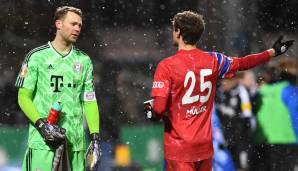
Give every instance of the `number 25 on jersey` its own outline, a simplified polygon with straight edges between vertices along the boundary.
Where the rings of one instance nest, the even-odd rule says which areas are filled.
[[[185,89],[189,81],[191,81],[191,83],[185,94],[182,99],[182,103],[183,105],[195,103],[195,102],[199,101],[202,103],[203,103],[207,102],[211,94],[212,86],[212,85],[211,81],[205,81],[205,77],[210,75],[212,74],[212,70],[210,69],[201,69],[200,72],[200,92],[202,92],[207,89],[208,89],[208,92],[206,96],[194,95],[192,96],[193,91],[196,85],[196,80],[195,73],[192,71],[188,71],[185,77],[184,83],[184,87]]]

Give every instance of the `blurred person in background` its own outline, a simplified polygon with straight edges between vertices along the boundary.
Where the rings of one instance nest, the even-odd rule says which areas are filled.
[[[12,95],[12,94],[16,94],[16,90],[14,86],[11,82],[15,81],[15,73],[8,67],[3,67],[2,69],[0,65],[1,73],[0,77],[3,81],[2,80],[0,84],[0,101],[1,111],[0,124],[11,125],[15,125],[26,124],[26,119],[23,115],[19,115],[19,109],[17,103],[17,97]]]
[[[124,116],[119,116],[119,118],[121,117],[122,122],[128,124],[126,123],[144,122],[145,118],[141,118],[138,116],[141,111],[139,110],[141,109],[138,102],[146,95],[144,89],[147,88],[149,89],[151,85],[152,81],[151,79],[142,72],[133,68],[129,68],[123,67],[119,72],[116,78],[117,94],[117,96],[120,102],[119,101],[118,107],[121,108],[121,113],[122,111]],[[130,101],[131,99],[135,99],[134,101]]]
[[[253,166],[252,170],[268,170],[272,171],[289,170],[293,170],[298,168],[298,145],[297,147],[298,139],[298,98],[297,75],[297,68],[298,70],[297,60],[293,58],[281,58],[274,70],[280,73],[276,76],[272,75],[272,78],[267,79],[267,83],[262,84],[256,98],[256,106],[257,128],[255,136],[256,145],[253,158]],[[266,76],[270,74],[262,74]],[[276,78],[280,78],[277,81]]]
[[[211,117],[212,125],[212,134],[214,153],[212,165],[212,169],[215,171],[236,171],[232,156],[231,156],[230,152],[226,147],[226,140],[225,140],[222,128],[222,124],[219,118],[215,108],[213,108],[212,113],[212,119]]]
[[[27,54],[16,82],[16,87],[18,87],[18,101],[21,108],[30,121],[28,144],[28,148],[23,163],[22,170],[43,170],[48,171],[53,169],[52,164],[58,161],[53,161],[54,153],[57,148],[67,140],[68,145],[66,153],[69,158],[70,165],[62,165],[62,170],[65,171],[69,169],[79,171],[85,170],[84,162],[86,149],[86,142],[83,127],[83,111],[84,111],[89,129],[91,138],[91,142],[86,154],[86,165],[88,169],[92,170],[96,168],[101,154],[100,149],[99,122],[99,114],[97,102],[95,95],[93,81],[93,65],[88,55],[73,46],[80,34],[82,25],[82,13],[80,9],[68,6],[58,7],[55,13],[54,19],[56,30],[56,35],[53,41],[32,50]],[[49,123],[47,117],[52,105],[58,101],[62,109],[56,125]],[[66,160],[60,158],[59,163]]]
[[[6,150],[1,147],[0,148],[0,171],[19,171],[22,169],[12,166],[8,165],[8,158]]]
[[[245,70],[267,62],[270,58],[286,52],[294,41],[288,41],[282,42],[282,37],[275,42],[272,48],[264,51],[258,54],[253,54],[243,57],[228,57],[223,54],[215,52],[205,52],[197,48],[196,46],[204,30],[205,24],[202,16],[196,12],[184,11],[175,15],[172,22],[172,33],[174,45],[179,48],[176,54],[161,61],[158,65],[155,72],[151,95],[153,98],[153,103],[145,103],[145,112],[147,116],[153,120],[163,119],[165,125],[164,132],[164,155],[167,171],[211,171],[212,167],[212,162],[213,150],[211,128],[211,113],[215,96],[217,80],[224,78],[233,77],[238,70]]]
[[[249,70],[245,71],[244,72],[243,70],[242,75],[239,79],[240,83],[241,84],[247,89],[250,96],[250,99],[254,99],[252,98],[256,95],[258,88],[258,86],[256,81],[256,77],[253,71]]]
[[[244,73],[242,72],[235,77],[228,79],[224,79],[220,81],[220,86],[218,90],[217,95],[215,102],[218,115],[222,123],[223,128],[224,136],[226,140],[228,151],[229,149],[233,157],[237,170],[249,170],[250,163],[249,162],[252,150],[252,134],[255,127],[255,119],[252,113],[252,107],[249,94],[245,86],[240,83],[240,79],[243,78]]]

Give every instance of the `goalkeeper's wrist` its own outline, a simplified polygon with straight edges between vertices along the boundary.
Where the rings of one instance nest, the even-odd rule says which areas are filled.
[[[37,119],[35,123],[34,122],[35,127],[40,128],[41,128],[44,123],[45,125],[45,120],[42,118],[38,118],[40,119]]]
[[[100,135],[99,133],[91,133],[90,136],[91,141],[100,141],[101,140]]]
[[[268,49],[267,51],[270,57],[275,57],[276,56],[276,52],[274,48],[270,48],[272,49]]]
[[[30,120],[30,121],[35,124],[39,119],[42,119],[38,116],[34,117]]]

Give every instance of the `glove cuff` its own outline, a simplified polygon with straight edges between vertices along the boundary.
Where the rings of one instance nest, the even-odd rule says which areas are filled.
[[[100,141],[101,140],[100,135],[99,133],[94,133],[90,134],[90,137],[92,141],[97,141],[95,140]]]
[[[45,122],[44,118],[41,118],[37,120],[34,125],[35,125],[36,128],[40,128],[45,124],[47,123]]]

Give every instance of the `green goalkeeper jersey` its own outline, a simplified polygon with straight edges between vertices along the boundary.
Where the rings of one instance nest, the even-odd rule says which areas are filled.
[[[85,150],[86,146],[83,124],[83,101],[96,101],[93,80],[93,66],[89,57],[81,51],[73,47],[67,55],[60,55],[53,47],[49,41],[48,44],[41,46],[30,51],[26,56],[16,82],[17,87],[33,90],[33,102],[41,116],[46,118],[51,107],[56,102],[60,102],[62,107],[57,124],[61,127],[65,128],[70,150],[76,151]],[[42,149],[49,149],[41,136],[32,124],[30,124],[29,129],[29,139],[28,137],[29,148]]]

